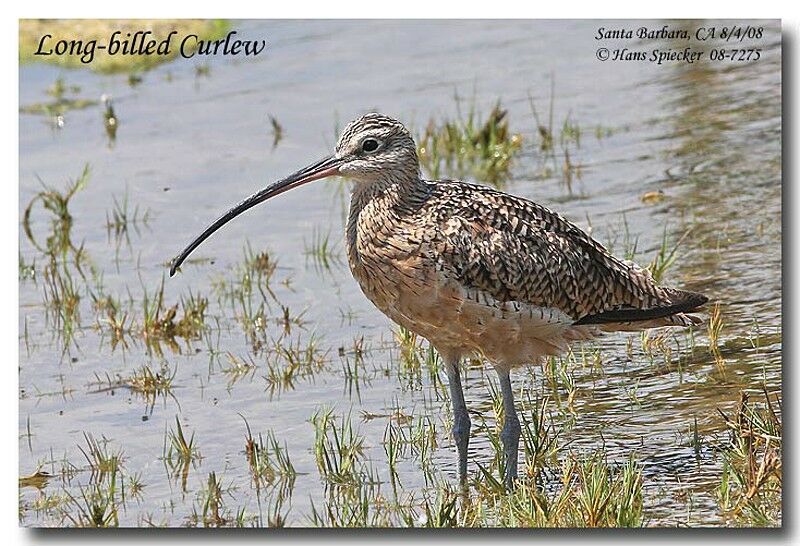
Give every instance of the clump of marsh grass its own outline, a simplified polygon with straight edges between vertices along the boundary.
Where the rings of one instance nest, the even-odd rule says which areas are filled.
[[[406,443],[400,428],[393,424],[390,419],[384,432],[383,445],[387,460],[392,488],[396,491],[398,486],[401,485],[397,468],[399,460],[403,455],[403,448]]]
[[[43,285],[44,300],[47,320],[59,334],[63,340],[65,349],[70,345],[80,324],[80,303],[81,299],[80,288],[68,266],[55,261],[50,261],[43,269]]]
[[[526,477],[534,483],[542,485],[544,481],[544,473],[551,465],[556,464],[559,446],[558,440],[562,429],[557,429],[549,412],[550,399],[546,396],[540,399],[530,399],[530,392],[526,390],[528,394],[526,406],[527,410],[520,412],[522,446],[525,454],[525,461],[524,468]]]
[[[277,266],[277,262],[266,251],[254,252],[248,241],[245,248],[245,265],[248,270],[261,277],[267,280],[271,278]]]
[[[122,302],[109,295],[100,295],[92,293],[94,308],[97,314],[97,328],[102,332],[108,331],[110,334],[112,350],[115,349],[118,343],[122,344],[123,348],[128,349],[127,338],[133,335],[133,329],[132,324],[129,320],[129,313],[127,309],[123,309]]]
[[[712,308],[707,325],[709,344],[709,350],[712,354],[718,367],[724,366],[725,360],[721,352],[720,345],[720,338],[724,325],[720,303],[716,303]]]
[[[430,120],[423,133],[417,137],[419,162],[430,174],[433,178],[440,178],[445,175],[457,177],[470,176],[497,186],[501,185],[509,178],[512,161],[522,146],[522,135],[510,131],[507,112],[498,101],[484,119],[480,116],[473,101],[466,115],[462,115],[460,104],[457,97],[458,110],[456,119]]]
[[[144,81],[143,75],[139,71],[134,71],[129,73],[127,77],[127,82],[130,87],[136,87]]]
[[[311,513],[308,518],[311,525],[317,527],[348,528],[381,527],[390,526],[393,522],[391,509],[386,499],[370,484],[357,483],[346,486],[338,486],[329,488],[325,496],[324,505],[320,507],[312,500],[311,507]]]
[[[396,497],[401,484],[398,469],[399,461],[407,459],[410,455],[415,461],[419,462],[427,482],[433,482],[431,465],[433,452],[438,446],[436,423],[427,415],[417,417],[405,416],[398,407],[393,415],[389,415],[383,438],[383,446],[387,459],[391,484]],[[374,416],[364,416],[370,418]]]
[[[79,444],[78,448],[86,460],[92,475],[89,486],[79,486],[79,497],[64,489],[65,497],[54,504],[41,508],[47,510],[58,509],[65,520],[78,527],[111,527],[119,525],[119,502],[124,503],[124,477],[122,473],[124,456],[122,451],[113,451],[108,448],[108,440],[97,441],[92,435],[84,432],[85,448]]]
[[[428,377],[436,390],[437,396],[443,385],[440,375],[441,367],[441,358],[435,350],[414,332],[400,326],[394,333],[395,342],[400,351],[397,369],[397,374],[402,386],[407,389],[416,390],[421,387],[423,378],[423,371],[427,372]]]
[[[71,200],[83,189],[87,186],[90,174],[90,166],[86,164],[79,177],[69,183],[66,190],[62,191],[47,185],[43,181],[39,180],[43,190],[36,193],[24,210],[22,219],[23,229],[29,241],[40,251],[55,258],[64,257],[69,249],[75,250],[69,237],[73,223],[73,217],[69,208]],[[36,204],[41,204],[43,208],[52,215],[50,235],[44,246],[39,243],[33,234],[31,222],[31,215]]]
[[[214,471],[209,474],[206,488],[200,493],[202,500],[202,521],[204,525],[221,526],[227,521],[222,517],[221,512],[224,508],[222,487],[218,480]]]
[[[267,431],[266,441],[260,433],[257,439],[253,437],[249,424],[246,419],[242,416],[247,429],[247,435],[245,439],[245,453],[253,480],[258,486],[262,484],[270,485],[278,481],[293,482],[296,477],[297,473],[289,456],[286,444],[281,447],[273,431]]]
[[[143,313],[141,329],[142,336],[146,344],[160,354],[160,341],[165,341],[175,352],[180,351],[174,338],[178,337],[187,340],[198,340],[205,329],[205,319],[208,301],[205,297],[190,295],[186,298],[182,298],[180,303],[167,308],[164,302],[164,282],[162,277],[161,285],[153,297],[145,290],[143,298]],[[178,308],[180,304],[182,311],[182,316],[178,317]]]
[[[170,370],[168,366],[162,365],[161,369],[156,371],[148,365],[144,365],[139,369],[134,371],[129,378],[125,381],[131,390],[142,395],[151,403],[159,396],[164,396],[171,395],[172,384],[177,374],[177,366],[174,370]]]
[[[146,486],[142,480],[141,473],[131,473],[126,476],[127,485],[126,488],[127,491],[130,496],[136,498],[137,500],[141,500],[143,495],[142,494]]]
[[[677,251],[681,245],[691,232],[691,230],[687,230],[673,245],[669,245],[669,239],[667,231],[668,226],[665,224],[659,248],[651,263],[648,265],[648,269],[657,283],[662,283],[666,272],[674,263],[677,257]]]
[[[89,527],[96,528],[117,527],[119,523],[119,514],[117,494],[116,474],[107,484],[97,483],[84,487],[80,487],[80,497],[75,496],[68,492],[65,493],[68,500],[65,506],[62,506],[63,516],[76,527]],[[75,511],[70,511],[71,507]]]
[[[549,115],[546,123],[541,119],[533,98],[529,93],[528,97],[529,103],[536,125],[536,132],[539,138],[539,150],[546,153],[553,151],[555,139],[554,136],[554,107],[555,81],[551,78],[551,84],[549,108]]]
[[[229,377],[229,385],[233,385],[241,378],[249,376],[253,376],[257,368],[256,363],[251,356],[246,360],[227,352],[228,365],[221,368],[221,372]]]
[[[234,498],[232,494],[236,487],[231,486],[223,487],[221,480],[217,478],[216,472],[210,472],[204,488],[197,493],[197,500],[200,507],[199,513],[196,504],[188,520],[188,525],[202,525],[206,527],[224,527],[228,526],[241,527],[245,525],[248,518],[244,509],[239,509],[235,514],[226,506],[225,497]]]
[[[647,330],[640,333],[641,346],[644,356],[648,359],[651,366],[656,367],[659,365],[657,361],[660,357],[664,369],[670,369],[673,362],[674,347],[673,342],[676,339],[674,333],[668,330],[656,331],[651,331]],[[678,358],[680,358],[680,351],[678,351]]]
[[[421,373],[424,361],[422,341],[417,334],[401,326],[394,332],[395,340],[400,350],[400,357],[399,361],[398,374],[404,385],[412,389],[418,388],[421,383],[422,379]]]
[[[363,459],[363,449],[364,439],[354,427],[349,416],[341,418],[341,424],[337,424],[337,419],[332,410],[319,410],[310,418],[315,430],[315,457],[318,469],[325,482],[334,485],[352,485],[367,482],[371,480],[370,474]]]
[[[129,198],[127,190],[122,199],[118,200],[116,196],[113,196],[113,206],[110,212],[106,211],[106,229],[109,239],[113,236],[117,242],[124,238],[129,244],[129,228],[133,228],[136,233],[140,234],[140,228],[148,226],[151,218],[151,213],[148,208],[141,212],[137,204],[131,211],[129,203]]]
[[[185,463],[189,463],[194,461],[200,457],[199,451],[195,443],[195,436],[193,432],[187,441],[179,418],[176,415],[176,427],[168,431],[165,437],[164,454],[164,459],[170,462]]]
[[[476,523],[476,518],[468,518],[469,510],[461,509],[458,504],[459,496],[449,487],[437,488],[435,497],[425,496],[419,514],[415,511],[411,511],[412,517],[406,516],[406,521],[412,525],[418,525],[429,528],[444,528],[469,527]]]
[[[209,63],[202,63],[195,66],[195,78],[205,77],[209,77],[211,74],[211,67]]]
[[[623,259],[629,261],[636,261],[638,251],[639,235],[632,235],[626,215],[622,213],[617,225],[608,225],[609,235],[604,245],[611,254],[617,254],[617,246],[621,238],[622,248],[620,249]],[[591,234],[593,230],[590,219],[587,214],[588,232]]]
[[[555,79],[551,77],[550,94],[548,109],[547,122],[540,116],[533,98],[529,93],[528,98],[529,105],[536,125],[536,132],[539,137],[539,149],[543,152],[553,152],[557,143],[563,146],[567,144],[574,144],[579,147],[580,146],[582,131],[580,125],[573,120],[569,111],[562,121],[560,128],[555,125],[554,118],[555,96]]]
[[[277,261],[266,251],[254,252],[249,242],[245,245],[243,261],[234,268],[233,279],[223,278],[215,280],[213,284],[220,307],[229,309],[239,322],[255,354],[263,350],[268,341],[266,332],[271,303],[277,302],[277,298],[271,286],[271,282],[277,267]]]
[[[580,148],[582,131],[580,125],[572,119],[571,113],[566,114],[559,130],[554,123],[555,81],[553,77],[551,83],[548,115],[546,122],[540,115],[533,98],[529,93],[528,97],[530,107],[535,123],[535,133],[538,138],[538,147],[541,154],[543,170],[541,174],[546,177],[560,171],[561,179],[571,194],[574,177],[580,178],[582,170],[582,165],[573,161],[570,150]],[[556,143],[560,149],[560,156],[556,149]]]
[[[144,485],[139,474],[125,474],[120,464],[113,464],[98,480],[94,473],[88,485],[78,485],[79,495],[74,495],[65,489],[64,497],[52,496],[48,498],[44,506],[36,506],[36,510],[45,510],[49,511],[55,509],[61,512],[62,518],[77,527],[119,527],[119,515],[120,509],[124,509],[129,496],[141,501],[141,496]],[[94,450],[94,446],[89,449]]]
[[[318,338],[312,334],[305,340],[299,337],[293,341],[289,340],[285,341],[281,340],[274,341],[267,358],[265,378],[268,390],[272,394],[286,390],[294,389],[298,380],[311,377],[324,368],[327,361],[327,351],[320,350]]]
[[[159,396],[163,397],[170,396],[177,402],[172,392],[173,381],[177,374],[177,367],[171,370],[167,363],[162,363],[161,367],[157,370],[146,364],[135,370],[128,376],[117,375],[113,378],[106,373],[105,379],[95,372],[96,383],[100,388],[97,392],[111,391],[121,388],[125,388],[144,398],[148,408],[152,409],[152,407]]]
[[[601,451],[581,458],[571,455],[562,462],[557,488],[543,487],[530,480],[520,480],[510,493],[505,492],[502,482],[484,475],[484,479],[477,484],[483,501],[487,504],[486,513],[495,515],[490,518],[484,518],[480,523],[503,527],[638,527],[642,525],[642,478],[640,465],[632,458],[620,466],[609,465]]]
[[[114,474],[121,469],[124,456],[122,451],[110,451],[108,448],[108,440],[97,441],[91,434],[84,433],[84,438],[87,445],[86,449],[80,446],[78,448],[84,456],[91,470],[99,476],[101,482],[106,474]]]
[[[42,285],[46,321],[62,340],[65,351],[69,348],[80,325],[81,280],[85,281],[87,277],[86,267],[88,262],[91,274],[96,275],[83,247],[74,247],[70,236],[73,223],[73,217],[70,211],[70,203],[77,193],[87,185],[89,176],[89,167],[87,164],[78,178],[70,182],[64,192],[46,185],[40,180],[42,188],[29,202],[24,211],[22,220],[23,230],[30,243],[45,256],[46,261],[42,269]],[[33,233],[32,214],[37,203],[50,214],[50,230],[45,242],[41,243]]]
[[[312,234],[312,238],[310,242],[304,242],[305,249],[304,253],[307,258],[311,259],[317,269],[323,271],[329,271],[332,266],[337,266],[341,264],[341,253],[337,245],[331,242],[331,235],[330,230],[324,233],[320,230],[315,228]]]
[[[668,224],[665,224],[663,229],[658,248],[655,254],[646,268],[658,284],[663,282],[669,269],[673,267],[679,255],[678,250],[691,233],[693,228],[688,229],[675,241],[671,240]],[[612,235],[605,245],[613,254],[621,235],[622,243],[621,251],[624,259],[628,261],[636,261],[639,250],[639,235],[634,236],[631,232],[625,214],[621,218],[621,227],[617,226],[611,227]]]
[[[577,358],[571,349],[564,357],[548,357],[543,368],[546,381],[552,392],[555,401],[560,405],[563,403],[567,408],[572,409],[578,390],[574,370],[578,363]]]
[[[344,378],[344,388],[348,395],[352,396],[354,392],[360,398],[361,387],[363,383],[370,384],[370,378],[365,369],[364,362],[364,356],[366,351],[364,345],[364,336],[353,339],[352,347],[348,350],[343,346],[339,346],[338,353],[342,367],[342,374]]]
[[[162,460],[168,472],[175,479],[181,477],[182,489],[185,493],[187,489],[187,482],[190,466],[195,464],[202,457],[195,442],[195,437],[194,433],[187,439],[180,421],[176,414],[176,427],[168,429],[165,433],[162,451]]]
[[[763,401],[754,403],[746,392],[742,392],[736,409],[729,415],[721,412],[729,436],[721,448],[723,459],[723,472],[717,495],[720,505],[725,514],[738,524],[748,526],[780,526],[782,514],[782,410],[780,398],[770,395],[765,388]]]

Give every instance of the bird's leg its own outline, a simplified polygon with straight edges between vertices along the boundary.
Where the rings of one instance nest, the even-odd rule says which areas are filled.
[[[514,397],[508,370],[503,370],[498,368],[497,372],[499,376],[502,396],[504,419],[503,427],[501,433],[501,438],[504,449],[506,462],[505,475],[505,483],[508,490],[512,490],[513,484],[517,477],[518,448],[521,431],[519,420],[516,413],[514,402]]]
[[[453,438],[458,449],[459,459],[459,482],[465,485],[467,476],[467,454],[470,435],[471,422],[467,410],[462,389],[459,366],[460,358],[446,358],[445,361],[453,410],[453,417],[454,421],[452,430]]]

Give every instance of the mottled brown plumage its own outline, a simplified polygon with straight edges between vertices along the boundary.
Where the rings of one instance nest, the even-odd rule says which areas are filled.
[[[368,114],[350,123],[341,135],[334,154],[253,195],[216,220],[174,260],[171,275],[194,248],[233,217],[267,199],[311,181],[336,174],[354,180],[346,237],[350,268],[366,296],[393,321],[428,339],[445,360],[453,406],[453,434],[459,453],[459,478],[465,480],[470,426],[459,375],[459,363],[463,357],[476,352],[493,364],[499,376],[505,414],[502,435],[506,459],[506,483],[510,488],[515,480],[520,429],[514,406],[509,369],[566,351],[571,342],[596,336],[602,332],[665,326],[689,326],[700,321],[688,313],[708,300],[703,295],[658,285],[646,269],[611,256],[604,247],[563,217],[534,202],[483,186],[452,180],[426,181],[421,178],[414,139],[400,122],[380,114]]]
[[[370,176],[355,183],[347,231],[348,254],[351,268],[367,297],[393,320],[428,339],[439,351],[458,357],[476,350],[497,366],[508,368],[564,351],[571,340],[588,338],[602,331],[627,330],[643,327],[692,324],[693,317],[683,314],[707,301],[699,294],[658,286],[646,270],[615,258],[587,234],[561,216],[533,202],[488,187],[457,181],[424,181],[419,177],[413,140],[399,122],[373,114],[351,123],[337,146],[338,153],[353,153],[365,138],[403,141],[405,154],[388,177]]]

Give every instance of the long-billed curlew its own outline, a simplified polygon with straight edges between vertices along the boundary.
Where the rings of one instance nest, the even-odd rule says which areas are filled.
[[[499,376],[503,404],[504,422],[501,435],[506,463],[505,485],[511,487],[516,477],[520,431],[509,374],[514,367],[564,352],[572,341],[588,339],[606,331],[625,331],[664,326],[689,326],[700,321],[688,313],[708,301],[702,294],[659,286],[645,268],[617,259],[591,237],[558,214],[531,201],[487,187],[458,181],[422,179],[414,140],[402,123],[374,112],[351,122],[340,136],[335,153],[248,197],[214,222],[173,260],[170,277],[198,245],[235,216],[266,200],[311,181],[338,175],[354,180],[346,236],[349,265],[364,294],[393,321],[427,339],[440,354],[446,366],[454,415],[453,436],[459,453],[459,480],[466,481],[470,420],[462,390],[459,367],[463,357],[478,353],[491,363]]]

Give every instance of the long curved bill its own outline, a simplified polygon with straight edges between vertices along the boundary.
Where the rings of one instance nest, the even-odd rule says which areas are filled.
[[[308,166],[252,195],[233,207],[210,225],[196,238],[172,261],[170,269],[170,277],[174,276],[176,271],[189,255],[204,241],[228,222],[245,211],[273,197],[312,181],[338,174],[341,160],[335,157],[330,156]]]

